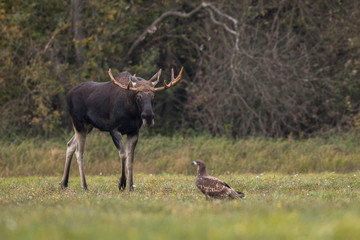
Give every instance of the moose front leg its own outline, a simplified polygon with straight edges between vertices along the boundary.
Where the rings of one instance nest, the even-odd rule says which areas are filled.
[[[119,182],[118,186],[120,191],[124,190],[126,187],[126,175],[125,171],[126,165],[126,154],[124,146],[120,132],[119,132],[115,130],[113,131],[111,131],[110,134],[117,149],[118,149],[120,160],[122,164],[122,168],[121,179],[120,177]]]
[[[132,191],[134,187],[133,186],[133,164],[134,152],[138,139],[138,133],[134,135],[127,135],[126,151],[127,159],[126,163],[127,167],[128,179],[128,187],[129,191]]]

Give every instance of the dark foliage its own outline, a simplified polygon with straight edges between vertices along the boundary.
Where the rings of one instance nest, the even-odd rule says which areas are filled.
[[[129,71],[145,78],[151,77],[159,68],[163,68],[163,78],[170,79],[170,70],[173,66],[177,73],[182,65],[185,69],[183,82],[172,89],[158,94],[155,101],[156,127],[146,131],[167,134],[182,131],[205,131],[212,134],[239,137],[251,134],[271,136],[303,135],[307,136],[336,129],[346,129],[360,125],[360,37],[360,3],[356,1],[214,1],[210,6],[198,1],[181,0],[177,1],[84,1],[74,0],[70,1],[42,0],[31,2],[16,0],[0,2],[0,107],[2,113],[0,119],[0,134],[4,136],[10,132],[30,132],[37,134],[52,134],[71,127],[65,101],[65,94],[72,86],[85,81],[109,81],[107,70]]]

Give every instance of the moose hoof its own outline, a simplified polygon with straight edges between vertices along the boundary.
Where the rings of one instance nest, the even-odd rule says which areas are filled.
[[[126,186],[126,181],[123,181],[119,182],[119,183],[118,187],[120,191],[121,191],[125,190]]]
[[[59,185],[60,185],[60,189],[64,190],[65,189],[67,188],[67,184],[66,184],[62,182],[60,182]]]

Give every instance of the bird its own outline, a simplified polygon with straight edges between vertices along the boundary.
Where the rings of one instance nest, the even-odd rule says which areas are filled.
[[[236,199],[245,197],[245,194],[241,192],[237,191],[232,188],[226,183],[212,176],[208,175],[206,171],[206,167],[205,163],[201,160],[197,160],[192,162],[193,165],[197,165],[197,178],[195,183],[197,187],[206,197],[206,199],[212,199],[210,198],[219,199]]]

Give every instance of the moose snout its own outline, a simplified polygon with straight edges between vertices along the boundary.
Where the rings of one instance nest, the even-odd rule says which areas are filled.
[[[155,123],[154,118],[154,114],[152,113],[142,113],[141,115],[142,121],[144,126],[152,126],[150,127],[154,126]]]

